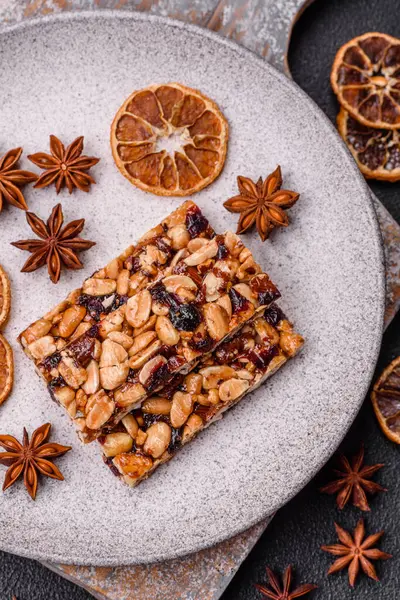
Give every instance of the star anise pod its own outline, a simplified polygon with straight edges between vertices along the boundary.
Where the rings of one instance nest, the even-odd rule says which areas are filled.
[[[37,180],[37,175],[28,171],[16,169],[17,163],[21,156],[23,148],[19,147],[8,151],[0,160],[0,213],[5,201],[23,210],[27,210],[28,206],[22,193],[18,186],[22,186],[26,184]]]
[[[266,568],[269,584],[268,588],[259,584],[255,584],[255,586],[264,596],[273,600],[293,600],[307,594],[318,587],[313,584],[304,584],[294,590],[290,591],[292,579],[292,567],[288,566],[285,571],[283,577],[283,586],[281,587],[278,579],[271,569]]]
[[[47,423],[35,430],[30,441],[26,429],[23,430],[23,438],[22,445],[15,437],[8,435],[0,435],[0,447],[4,448],[6,452],[0,453],[0,463],[9,467],[6,473],[3,489],[4,492],[15,483],[23,473],[25,487],[33,500],[35,499],[37,491],[38,479],[38,472],[45,476],[59,480],[65,480],[59,469],[50,460],[63,455],[72,448],[55,443],[45,443],[50,435],[51,424]]]
[[[373,474],[384,466],[383,464],[378,464],[370,466],[363,466],[364,456],[364,448],[362,445],[359,451],[350,462],[343,454],[339,458],[339,462],[340,470],[335,469],[334,471],[340,478],[320,488],[321,493],[333,494],[339,492],[336,500],[339,509],[343,509],[351,497],[353,505],[364,511],[371,511],[367,499],[366,492],[372,494],[380,492],[388,491],[380,485],[370,480]]]
[[[365,539],[365,529],[364,522],[361,518],[356,527],[354,533],[354,538],[345,530],[335,523],[336,532],[342,544],[327,545],[320,548],[324,551],[342,558],[337,559],[328,570],[328,574],[336,573],[348,566],[348,573],[350,586],[354,587],[360,569],[360,565],[365,574],[376,581],[379,581],[374,567],[370,560],[387,560],[393,556],[376,548],[372,548],[385,532],[383,531],[378,532],[369,536]]]
[[[58,283],[62,264],[69,269],[81,269],[83,265],[76,253],[90,248],[96,243],[77,237],[84,228],[85,219],[74,220],[62,227],[64,219],[61,204],[57,204],[53,209],[47,224],[33,213],[29,212],[25,215],[29,225],[35,234],[39,236],[40,240],[32,239],[11,242],[14,247],[31,252],[31,256],[26,262],[21,270],[23,272],[31,272],[47,264],[48,272],[53,283]]]
[[[37,188],[42,188],[55,183],[57,194],[66,185],[71,195],[74,187],[78,188],[83,191],[88,192],[91,184],[96,182],[87,172],[89,169],[99,162],[98,158],[86,156],[81,156],[83,149],[83,143],[84,137],[81,136],[74,140],[66,149],[62,142],[55,135],[50,135],[50,148],[51,154],[39,153],[27,156],[33,163],[46,171],[39,178],[34,187]]]
[[[224,202],[224,206],[229,212],[241,214],[238,224],[237,233],[244,233],[256,223],[257,230],[262,241],[265,241],[274,227],[288,226],[289,222],[288,216],[283,209],[287,209],[293,206],[299,198],[299,194],[295,192],[287,190],[281,190],[282,182],[282,176],[280,166],[278,166],[276,170],[266,178],[264,183],[261,177],[255,184],[251,179],[245,177],[239,176],[237,181],[240,194],[231,198]]]

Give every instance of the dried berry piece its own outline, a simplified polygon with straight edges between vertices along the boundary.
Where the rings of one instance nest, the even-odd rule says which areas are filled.
[[[191,303],[187,304],[183,304],[176,307],[170,309],[169,315],[172,323],[175,328],[181,331],[185,331],[192,332],[197,328],[201,321],[201,315],[199,311],[195,305]]]
[[[188,209],[186,217],[186,227],[192,239],[193,238],[197,237],[202,233],[206,231],[209,226],[208,221],[197,206],[193,206]]]

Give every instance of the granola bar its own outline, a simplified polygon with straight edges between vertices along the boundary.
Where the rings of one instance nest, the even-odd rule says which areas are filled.
[[[105,317],[111,314],[141,290],[171,270],[173,266],[186,251],[186,247],[191,247],[199,240],[211,239],[215,234],[199,207],[191,201],[187,201],[158,225],[143,236],[136,245],[129,246],[121,255],[114,259],[105,267],[97,271],[83,282],[82,287],[72,291],[68,297],[23,331],[18,338],[25,352],[37,365],[46,357],[63,348],[72,340],[76,339]]]
[[[235,337],[219,346],[208,359],[203,361],[190,374],[176,376],[174,382],[158,395],[150,397],[136,410],[125,416],[117,426],[110,430],[105,430],[99,439],[106,464],[111,468],[112,472],[133,487],[148,477],[160,465],[171,459],[179,449],[212,423],[222,417],[223,413],[260,385],[300,350],[303,344],[303,338],[297,334],[278,306],[273,304],[263,315],[243,327]]]
[[[235,333],[245,323],[254,318],[280,296],[279,291],[260,267],[237,235],[229,232],[223,235],[217,235],[210,240],[197,239],[185,248],[178,261],[156,282],[141,290],[121,306],[68,345],[38,363],[39,371],[47,382],[53,398],[66,408],[77,428],[82,441],[90,442],[97,438],[104,427],[112,427],[147,398],[164,387],[179,372],[186,374],[194,368],[201,358],[209,354],[224,340]]]

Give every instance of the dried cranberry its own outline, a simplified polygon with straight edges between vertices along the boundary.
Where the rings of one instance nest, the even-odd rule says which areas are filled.
[[[182,438],[180,429],[172,428],[171,437],[171,441],[168,447],[168,452],[172,454],[173,453],[177,451],[181,447],[182,443]]]
[[[281,295],[279,291],[266,274],[259,274],[252,278],[249,283],[251,290],[258,295],[258,300],[261,305],[267,305],[274,301],[278,299]]]
[[[94,324],[86,333],[86,337],[87,336],[91,338],[99,338],[99,331],[100,329],[98,324]]]
[[[126,295],[122,295],[116,294],[115,295],[113,302],[106,311],[107,312],[111,312],[123,305],[126,304],[130,297]]]
[[[219,364],[225,364],[231,362],[244,352],[245,344],[249,336],[241,334],[234,339],[219,346],[215,354],[216,357]]]
[[[264,315],[264,319],[271,325],[275,327],[280,321],[286,318],[283,312],[280,308],[279,306],[274,303],[269,307],[269,308],[265,310]]]
[[[221,259],[225,258],[228,254],[228,250],[224,242],[224,236],[222,235],[217,235],[216,238],[217,244],[218,246],[217,259]]]
[[[281,295],[279,291],[273,283],[271,286],[271,290],[263,292],[258,293],[258,300],[260,305],[268,305],[275,300],[280,299]]]
[[[113,458],[108,458],[104,456],[103,457],[104,463],[109,467],[111,471],[115,476],[120,477],[120,473],[115,465],[113,464],[112,459]]]
[[[137,272],[141,269],[141,262],[139,256],[134,256],[136,257],[131,257],[130,256],[128,269],[129,269],[131,274],[133,274]]]
[[[168,369],[171,374],[173,374],[185,364],[186,362],[184,358],[180,356],[176,355],[174,355],[168,359]]]
[[[51,355],[45,358],[41,363],[44,368],[48,371],[49,371],[54,368],[57,367],[61,360],[61,356],[60,352],[56,352]]]
[[[129,383],[137,383],[138,381],[137,370],[130,368],[128,374],[126,381]]]
[[[168,359],[176,354],[176,347],[174,346],[170,346],[165,344],[161,346],[158,352],[158,353]]]
[[[179,307],[179,301],[178,297],[174,294],[168,292],[162,282],[158,282],[150,288],[150,292],[153,299],[154,300],[159,303],[171,307]]]
[[[243,295],[233,288],[229,289],[229,296],[231,301],[233,314],[235,314],[249,309],[250,305],[250,301],[246,299]]]
[[[78,304],[82,306],[86,307],[88,312],[93,319],[97,321],[100,320],[102,314],[106,314],[111,311],[111,305],[105,309],[103,302],[108,299],[112,295],[98,296],[93,296],[86,294],[81,294],[78,299]]]
[[[143,412],[141,415],[144,421],[146,429],[147,429],[152,425],[157,422],[163,421],[169,424],[169,420],[167,416],[159,414],[152,414]]]
[[[195,305],[191,303],[185,304],[176,306],[171,308],[169,313],[171,321],[175,328],[181,331],[194,331],[201,322],[201,316],[199,311]]]
[[[155,242],[155,244],[157,248],[168,256],[172,256],[172,250],[169,240],[168,242],[168,238],[158,237]]]
[[[85,335],[75,340],[70,344],[68,349],[69,351],[81,366],[86,367],[90,362],[95,345],[95,339]]]
[[[167,363],[163,363],[160,367],[156,368],[150,375],[146,382],[145,386],[148,392],[152,392],[161,385],[165,385],[169,380],[170,375]]]
[[[171,400],[174,394],[181,386],[184,380],[184,374],[178,373],[173,376],[171,380],[162,390],[162,397]],[[169,369],[172,374],[173,370]]]
[[[207,219],[204,216],[198,206],[193,206],[188,209],[186,217],[186,227],[188,231],[191,238],[195,238],[201,233],[202,233],[207,229],[209,224]]]
[[[194,413],[200,416],[203,420],[205,422],[209,421],[215,414],[215,407],[213,406],[209,407],[197,404]]]
[[[199,334],[195,334],[191,340],[189,341],[189,345],[192,349],[203,353],[212,350],[213,346],[214,346],[214,342],[211,337],[207,333],[205,337]]]
[[[276,346],[273,346],[266,348],[265,347],[261,348],[257,346],[252,350],[247,355],[249,359],[257,368],[261,369],[265,369],[269,364],[274,357],[278,354],[278,350]]]
[[[48,387],[51,390],[56,388],[65,386],[67,384],[62,376],[58,376],[57,378],[54,378],[49,382]]]

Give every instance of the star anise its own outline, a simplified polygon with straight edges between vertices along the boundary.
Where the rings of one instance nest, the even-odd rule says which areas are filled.
[[[66,149],[62,142],[55,135],[50,135],[50,148],[51,154],[39,153],[27,156],[33,163],[46,171],[39,178],[34,187],[37,188],[42,188],[55,183],[57,194],[66,185],[71,195],[74,187],[78,188],[83,191],[88,192],[91,184],[96,182],[87,172],[89,169],[99,162],[98,158],[86,156],[81,156],[83,149],[83,143],[84,137],[81,136],[74,140]]]
[[[388,491],[380,485],[374,482],[369,480],[373,474],[384,466],[383,464],[378,464],[370,466],[363,466],[364,456],[364,448],[362,445],[359,451],[350,462],[345,456],[341,455],[339,461],[340,470],[333,470],[340,478],[320,488],[321,492],[332,494],[339,492],[337,498],[337,506],[342,510],[351,497],[353,505],[364,511],[370,510],[365,492],[372,494],[380,492]]]
[[[335,573],[349,566],[348,573],[350,586],[354,587],[360,569],[360,565],[365,574],[376,581],[379,581],[374,566],[368,559],[375,560],[387,560],[393,556],[376,548],[372,548],[385,532],[383,531],[378,532],[369,536],[364,540],[365,534],[365,529],[364,522],[361,518],[357,524],[354,533],[354,538],[345,530],[335,523],[336,532],[342,544],[327,545],[320,548],[324,551],[342,558],[337,559],[328,570],[328,574]]]
[[[264,596],[273,600],[293,600],[307,594],[318,587],[313,584],[304,584],[292,591],[290,590],[292,579],[292,567],[288,566],[285,571],[283,577],[283,588],[280,584],[278,579],[271,569],[266,568],[269,584],[269,588],[256,583],[255,586]]]
[[[3,202],[7,202],[23,210],[28,209],[24,196],[18,186],[22,186],[26,184],[37,180],[37,175],[28,171],[16,169],[17,163],[21,156],[23,148],[19,147],[8,151],[0,160],[0,213],[3,207]]]
[[[264,183],[261,177],[255,184],[251,179],[245,177],[239,176],[237,181],[240,194],[231,198],[224,202],[224,206],[229,212],[241,214],[238,224],[237,233],[244,233],[256,223],[257,230],[262,241],[265,241],[274,227],[284,226],[288,226],[289,220],[283,209],[287,209],[293,206],[299,198],[299,194],[295,192],[287,190],[281,190],[282,182],[282,176],[280,166],[278,166],[276,170],[266,178]]]
[[[0,463],[9,467],[6,473],[3,489],[4,492],[15,483],[23,473],[25,487],[33,500],[36,496],[38,481],[38,472],[45,476],[59,480],[64,480],[63,476],[59,470],[50,460],[63,455],[72,448],[55,443],[45,443],[50,435],[51,424],[47,423],[35,430],[30,441],[26,429],[23,430],[23,440],[22,445],[15,437],[8,435],[0,435],[0,446],[7,451],[0,454]]]
[[[46,264],[51,280],[56,284],[59,280],[62,263],[67,269],[81,269],[83,265],[76,253],[90,248],[96,243],[77,237],[84,228],[85,219],[74,220],[62,227],[64,219],[61,204],[57,204],[53,209],[47,224],[33,213],[29,212],[25,215],[29,225],[35,234],[39,236],[40,240],[32,239],[11,242],[14,247],[31,252],[31,256],[26,262],[21,270],[23,272],[32,272]]]

